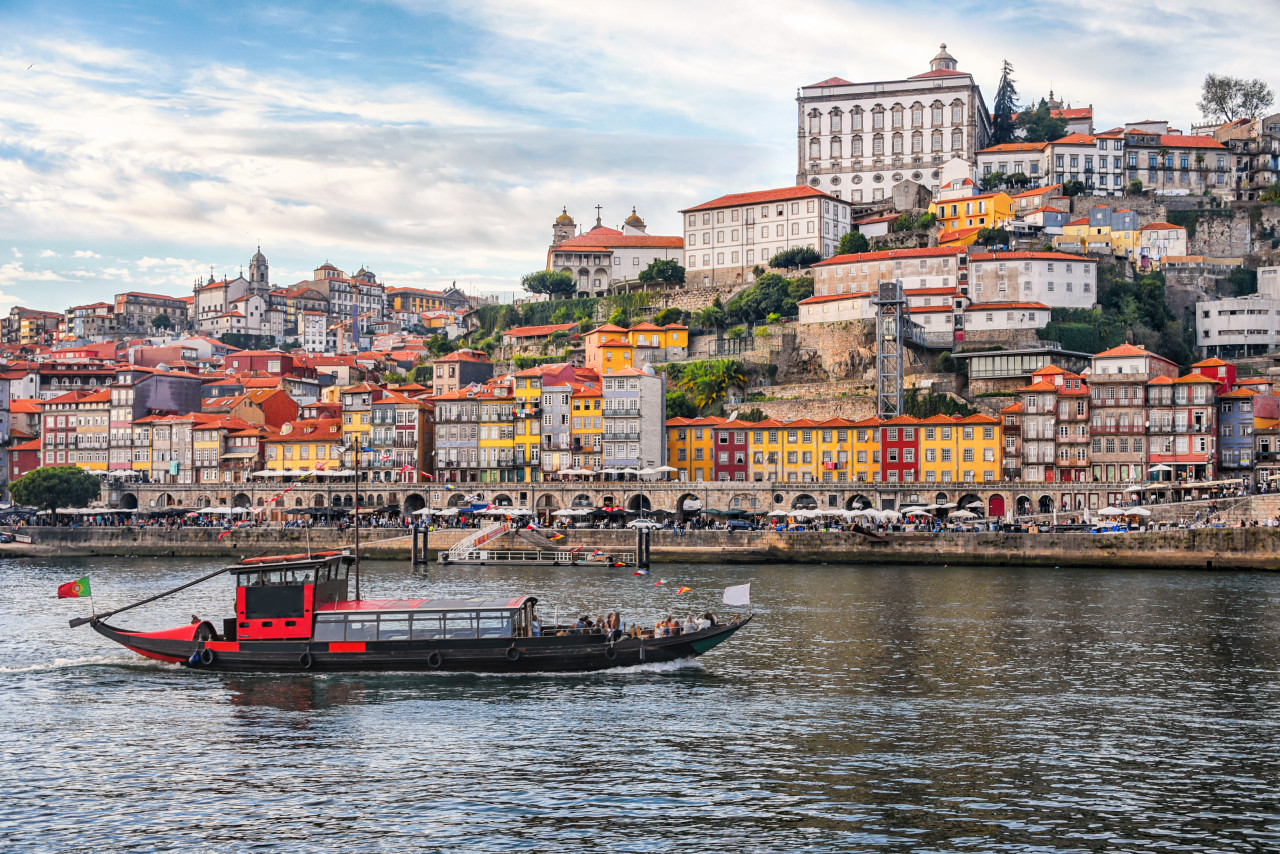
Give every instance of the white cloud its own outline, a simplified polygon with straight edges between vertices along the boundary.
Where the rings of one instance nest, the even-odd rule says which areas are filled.
[[[40,258],[49,258],[58,257],[58,253],[54,251],[49,249],[45,249],[40,252],[39,255]]]
[[[90,250],[76,250],[73,257],[78,258],[92,258],[97,259],[102,257],[101,255]]]
[[[12,247],[11,250],[15,258],[21,259],[23,257],[23,253],[16,247]]]
[[[59,282],[66,281],[65,277],[53,271],[47,270],[28,271],[20,261],[15,261],[0,265],[0,287],[8,287],[31,283],[46,282]]]

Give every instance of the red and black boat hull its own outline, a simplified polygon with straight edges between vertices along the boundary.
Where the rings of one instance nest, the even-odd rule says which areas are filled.
[[[98,633],[145,656],[198,669],[232,672],[453,672],[514,673],[594,671],[692,658],[704,653],[725,640],[750,621],[750,615],[743,620],[669,638],[643,639],[624,637],[611,643],[601,634],[573,634],[535,637],[343,642],[318,642],[306,640],[229,641],[219,639],[208,622],[166,632],[146,633],[125,631],[95,619],[91,624]]]

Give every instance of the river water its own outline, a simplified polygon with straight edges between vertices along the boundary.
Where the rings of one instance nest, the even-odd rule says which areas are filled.
[[[364,591],[370,598],[531,593],[562,615],[620,610],[631,620],[716,609],[724,586],[751,581],[756,621],[696,663],[642,667],[604,674],[508,677],[471,675],[243,676],[209,674],[143,660],[66,620],[88,612],[86,602],[54,599],[55,586],[89,572],[100,610],[160,592],[217,565],[197,560],[100,558],[82,560],[0,562],[5,631],[0,651],[0,848],[4,850],[509,851],[1255,851],[1280,849],[1280,575],[1083,570],[664,565],[642,579],[625,570],[454,568],[415,578],[404,564],[365,564]],[[124,627],[155,629],[228,613],[233,589],[222,579],[115,618]]]

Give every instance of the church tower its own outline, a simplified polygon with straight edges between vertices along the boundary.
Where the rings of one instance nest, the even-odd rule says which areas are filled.
[[[269,288],[269,265],[259,246],[257,252],[251,257],[249,268],[249,292],[264,294]]]
[[[567,214],[567,208],[563,208],[561,215],[557,217],[553,225],[553,246],[558,245],[564,241],[574,236],[576,225],[572,217]]]

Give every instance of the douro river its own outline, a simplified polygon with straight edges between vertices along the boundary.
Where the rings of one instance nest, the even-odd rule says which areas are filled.
[[[912,567],[662,565],[645,578],[624,569],[449,568],[416,578],[404,564],[365,564],[364,595],[379,598],[532,593],[561,618],[619,610],[628,622],[716,610],[724,586],[751,581],[756,621],[698,662],[597,674],[511,677],[433,674],[240,676],[214,674],[146,661],[67,620],[88,612],[88,602],[53,598],[57,585],[88,574],[100,610],[160,592],[217,566],[213,561],[110,558],[0,563],[4,634],[0,641],[0,849],[7,851],[857,851],[1280,851],[1280,574]],[[221,579],[114,618],[123,627],[155,629],[231,613],[231,579]]]

